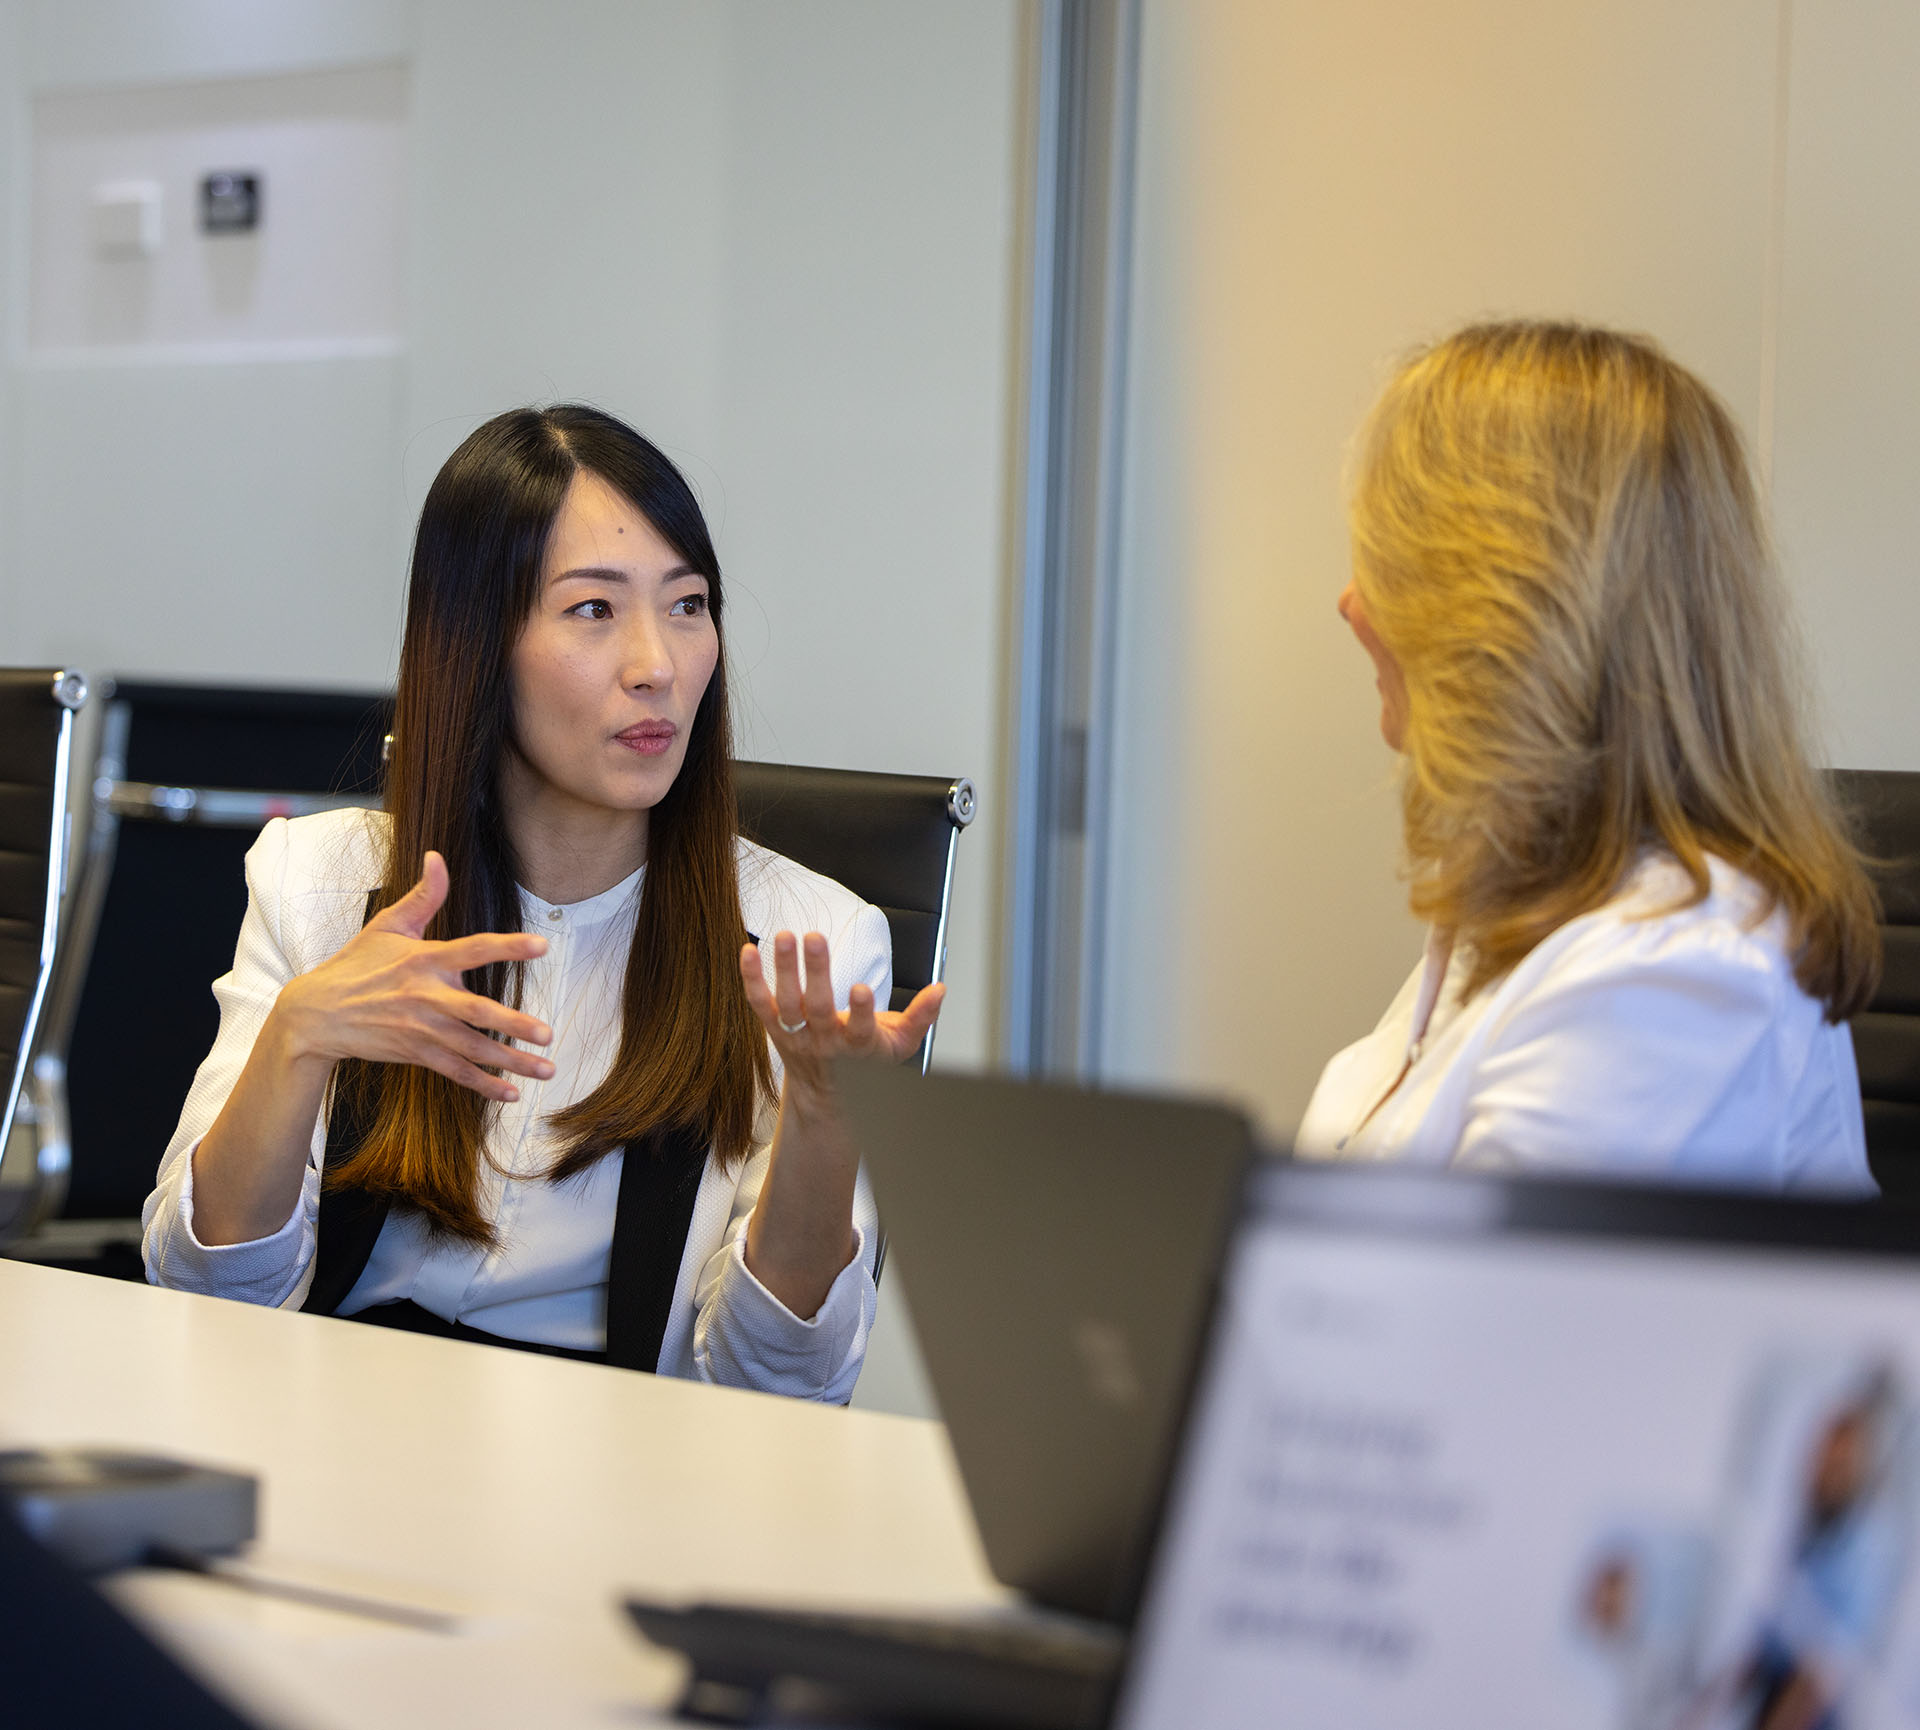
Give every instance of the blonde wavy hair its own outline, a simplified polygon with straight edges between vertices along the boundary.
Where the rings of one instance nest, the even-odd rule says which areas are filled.
[[[1407,689],[1402,800],[1412,908],[1471,947],[1470,993],[1501,977],[1553,930],[1612,898],[1645,848],[1668,853],[1692,880],[1683,907],[1709,894],[1708,854],[1742,870],[1787,917],[1796,978],[1836,1022],[1865,1005],[1879,977],[1878,904],[1857,851],[1805,747],[1798,673],[1769,536],[1737,427],[1711,390],[1646,340],[1573,324],[1511,322],[1469,327],[1408,361],[1386,389],[1359,436],[1351,506],[1355,585],[1374,632],[1399,663]]]

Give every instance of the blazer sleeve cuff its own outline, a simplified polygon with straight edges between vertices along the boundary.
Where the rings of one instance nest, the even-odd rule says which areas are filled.
[[[695,1376],[715,1383],[831,1403],[844,1403],[852,1396],[877,1308],[866,1230],[856,1223],[854,1252],[812,1318],[799,1318],[755,1276],[744,1261],[745,1232],[738,1232],[724,1250],[721,1273],[696,1325]]]
[[[170,1222],[161,1208],[152,1222],[148,1255],[151,1278],[169,1287],[266,1305],[280,1305],[290,1299],[315,1248],[310,1220],[317,1197],[318,1174],[309,1166],[303,1177],[302,1191],[285,1223],[269,1236],[227,1245],[202,1244],[194,1230],[194,1160],[197,1142],[181,1162],[181,1178]]]

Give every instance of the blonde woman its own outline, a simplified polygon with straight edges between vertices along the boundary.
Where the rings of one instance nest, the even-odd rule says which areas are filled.
[[[1872,1194],[1847,1017],[1870,997],[1880,964],[1876,899],[1804,747],[1780,584],[1740,438],[1726,410],[1702,383],[1646,341],[1579,326],[1509,322],[1466,329],[1405,365],[1362,431],[1352,507],[1353,573],[1338,608],[1375,663],[1386,742],[1401,754],[1404,843],[1413,911],[1431,925],[1425,957],[1374,1032],[1327,1065],[1299,1133],[1304,1153]]]

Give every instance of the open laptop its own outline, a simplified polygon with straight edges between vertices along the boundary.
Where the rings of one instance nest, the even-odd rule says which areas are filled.
[[[1050,1617],[962,1625],[804,1614],[745,1605],[627,1605],[648,1638],[687,1651],[697,1670],[689,1700],[708,1716],[754,1715],[769,1676],[811,1673],[835,1684],[857,1680],[859,1702],[935,1720],[1077,1726],[1103,1710],[1138,1593],[1159,1506],[1254,1148],[1245,1118],[1212,1104],[843,1064],[842,1092],[892,1244],[906,1257],[921,1347],[993,1573]]]
[[[1122,1625],[1131,1620],[1155,1520],[1254,1148],[1243,1116],[1213,1104],[945,1075],[918,1078],[863,1065],[842,1079],[848,1110],[889,1234],[910,1282],[916,1332],[993,1573],[1041,1606]]]
[[[697,1662],[768,1658],[786,1630],[782,1670],[823,1680],[839,1706],[867,1704],[899,1721],[1103,1725],[1139,1730],[1287,1723],[1305,1730],[1590,1725],[1619,1730],[1746,1730],[1799,1721],[1864,1730],[1920,1723],[1920,1523],[1920,1219],[1904,1211],[1853,1205],[1267,1162],[1247,1177],[1125,1659],[1062,1641],[1050,1693],[1043,1647],[1059,1626],[1037,1617],[1030,1649],[974,1650],[958,1627],[943,1650],[910,1625],[727,1608],[690,1643]],[[948,1412],[998,1338],[923,1324],[965,1297],[940,1270],[965,1264],[921,1231],[954,1241],[1038,1204],[1048,1186],[1004,1184],[1007,1147],[975,1169],[961,1162],[944,1125],[970,1118],[963,1094],[1052,1101],[1006,1137],[1030,1171],[1090,1145],[1054,1092],[987,1080],[901,1090],[860,1077],[848,1096],[881,1203],[906,1259],[932,1378]],[[909,1195],[939,1197],[959,1180],[982,1192],[971,1213],[921,1214]],[[1003,1384],[997,1400],[1048,1414],[1047,1392]],[[994,1479],[967,1465],[964,1418],[953,1436],[971,1494]]]

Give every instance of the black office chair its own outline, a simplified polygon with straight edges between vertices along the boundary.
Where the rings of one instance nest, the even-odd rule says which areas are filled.
[[[0,1062],[6,1066],[0,1073],[0,1151],[10,1148],[16,1116],[37,1121],[48,1115],[43,1076],[35,1074],[36,1042],[56,952],[66,878],[73,716],[86,702],[87,684],[80,674],[62,669],[0,669]],[[18,1214],[32,1209],[64,1151],[57,1140],[44,1150],[36,1135],[25,1180],[0,1195],[0,1231]]]
[[[740,761],[734,766],[740,829],[748,838],[837,881],[887,914],[893,949],[892,1009],[903,1008],[920,989],[943,978],[954,862],[959,832],[974,820],[976,800],[968,779],[897,775]],[[922,1069],[931,1059],[932,1033],[921,1053]]]
[[[1920,1199],[1920,772],[1844,770],[1832,772],[1831,780],[1844,806],[1854,814],[1862,843],[1876,862],[1873,874],[1882,897],[1885,965],[1881,984],[1868,1009],[1853,1018],[1851,1025],[1861,1085],[1869,1159],[1875,1177],[1886,1197],[1904,1200]]]
[[[231,966],[235,936],[245,910],[244,854],[268,818],[377,801],[381,742],[390,724],[391,700],[379,694],[239,689],[106,681],[91,819],[68,934],[57,960],[38,1051],[49,1092],[64,1101],[72,1161],[45,1189],[33,1224],[58,1216],[61,1223],[8,1253],[139,1277],[137,1217],[197,1066],[213,1042],[219,1013],[207,985]]]
[[[737,761],[735,767],[738,826],[746,837],[839,882],[887,915],[894,968],[890,1008],[902,1009],[920,989],[943,978],[958,833],[974,820],[977,799],[970,779],[914,776]],[[883,1232],[876,1249],[874,1276],[877,1283],[884,1269],[887,1245]],[[930,1063],[936,1023],[918,1053],[922,1074]]]

